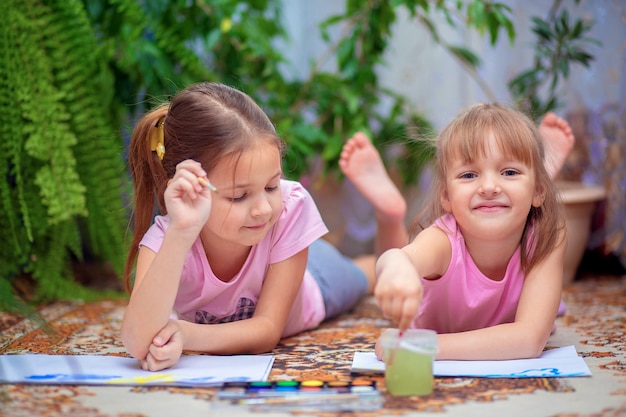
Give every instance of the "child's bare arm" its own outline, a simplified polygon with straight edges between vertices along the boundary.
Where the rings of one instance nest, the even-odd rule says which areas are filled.
[[[401,249],[392,249],[382,254],[378,260],[376,268],[377,276],[377,284],[375,290],[375,295],[384,315],[392,320],[398,326],[401,331],[408,328],[417,315],[422,298],[423,290],[420,278],[435,279],[441,276],[447,269],[451,254],[451,246],[448,238],[442,230],[436,227],[431,227],[424,230],[408,245]]]
[[[154,337],[168,324],[176,296],[185,257],[190,245],[187,239],[168,228],[159,254],[143,246],[139,251],[135,276],[135,280],[130,300],[126,308],[121,328],[121,335],[122,341],[130,354],[138,360],[145,360]]]

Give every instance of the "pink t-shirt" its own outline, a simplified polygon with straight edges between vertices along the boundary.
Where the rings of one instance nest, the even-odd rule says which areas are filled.
[[[453,216],[448,213],[436,221],[432,227],[439,227],[448,235],[452,248],[450,263],[445,273],[437,280],[422,279],[424,296],[418,317],[412,327],[432,329],[440,333],[453,333],[478,329],[514,321],[515,316],[524,281],[524,275],[520,266],[520,247],[515,251],[508,264],[504,278],[500,282],[490,279],[480,272],[468,251],[463,237]]]
[[[281,180],[283,207],[279,218],[263,240],[253,247],[241,270],[228,282],[221,281],[213,273],[206,257],[200,238],[194,242],[185,262],[174,306],[179,318],[191,322],[211,324],[236,321],[252,317],[269,266],[287,259],[304,249],[328,231],[312,198],[306,189],[297,182]],[[283,336],[284,337],[317,327],[325,316],[325,308],[320,288],[311,273],[307,270],[291,311]],[[165,231],[169,224],[169,216],[156,216],[154,223],[147,232],[140,243],[156,252],[160,249]]]

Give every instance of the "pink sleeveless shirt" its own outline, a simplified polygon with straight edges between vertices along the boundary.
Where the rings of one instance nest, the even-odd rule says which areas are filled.
[[[179,319],[198,323],[211,324],[236,321],[252,317],[268,269],[271,264],[285,260],[306,248],[328,231],[312,198],[306,189],[297,182],[281,180],[283,207],[278,220],[262,241],[253,246],[241,270],[228,282],[221,281],[213,273],[206,257],[200,238],[195,241],[185,261],[174,307]],[[311,273],[307,270],[291,311],[283,336],[288,336],[318,326],[325,316],[325,308],[320,288]],[[165,231],[169,225],[169,216],[156,216],[154,223],[139,244],[145,246],[156,252],[160,249]]]
[[[471,258],[453,215],[446,214],[436,221],[432,227],[438,227],[448,235],[452,248],[450,264],[443,276],[436,280],[422,279],[424,297],[418,316],[413,324],[413,328],[425,328],[434,330],[440,333],[453,333],[478,329],[514,321],[515,316],[524,281],[524,275],[520,266],[520,246],[514,253],[508,264],[504,278],[500,281],[494,281],[482,274]]]

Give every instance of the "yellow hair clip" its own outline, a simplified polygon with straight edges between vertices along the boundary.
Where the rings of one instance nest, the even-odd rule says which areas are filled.
[[[165,116],[161,116],[158,120],[154,127],[150,133],[150,146],[151,151],[156,151],[157,155],[160,160],[164,160],[163,159],[165,153],[164,138],[164,130]]]

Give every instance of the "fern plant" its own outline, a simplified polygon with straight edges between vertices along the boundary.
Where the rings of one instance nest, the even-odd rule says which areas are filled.
[[[125,184],[121,142],[118,130],[120,115],[111,112],[113,76],[104,69],[99,48],[81,2],[72,0],[47,1],[25,0],[8,0],[6,21],[0,29],[0,107],[0,173],[5,179],[0,185],[0,199],[4,213],[0,218],[0,307],[7,310],[22,307],[11,288],[19,276],[30,276],[35,282],[34,301],[85,298],[93,295],[73,279],[71,264],[74,259],[82,260],[86,250],[92,255],[110,263],[115,270],[121,271],[124,252],[124,236],[126,213],[122,196]]]

